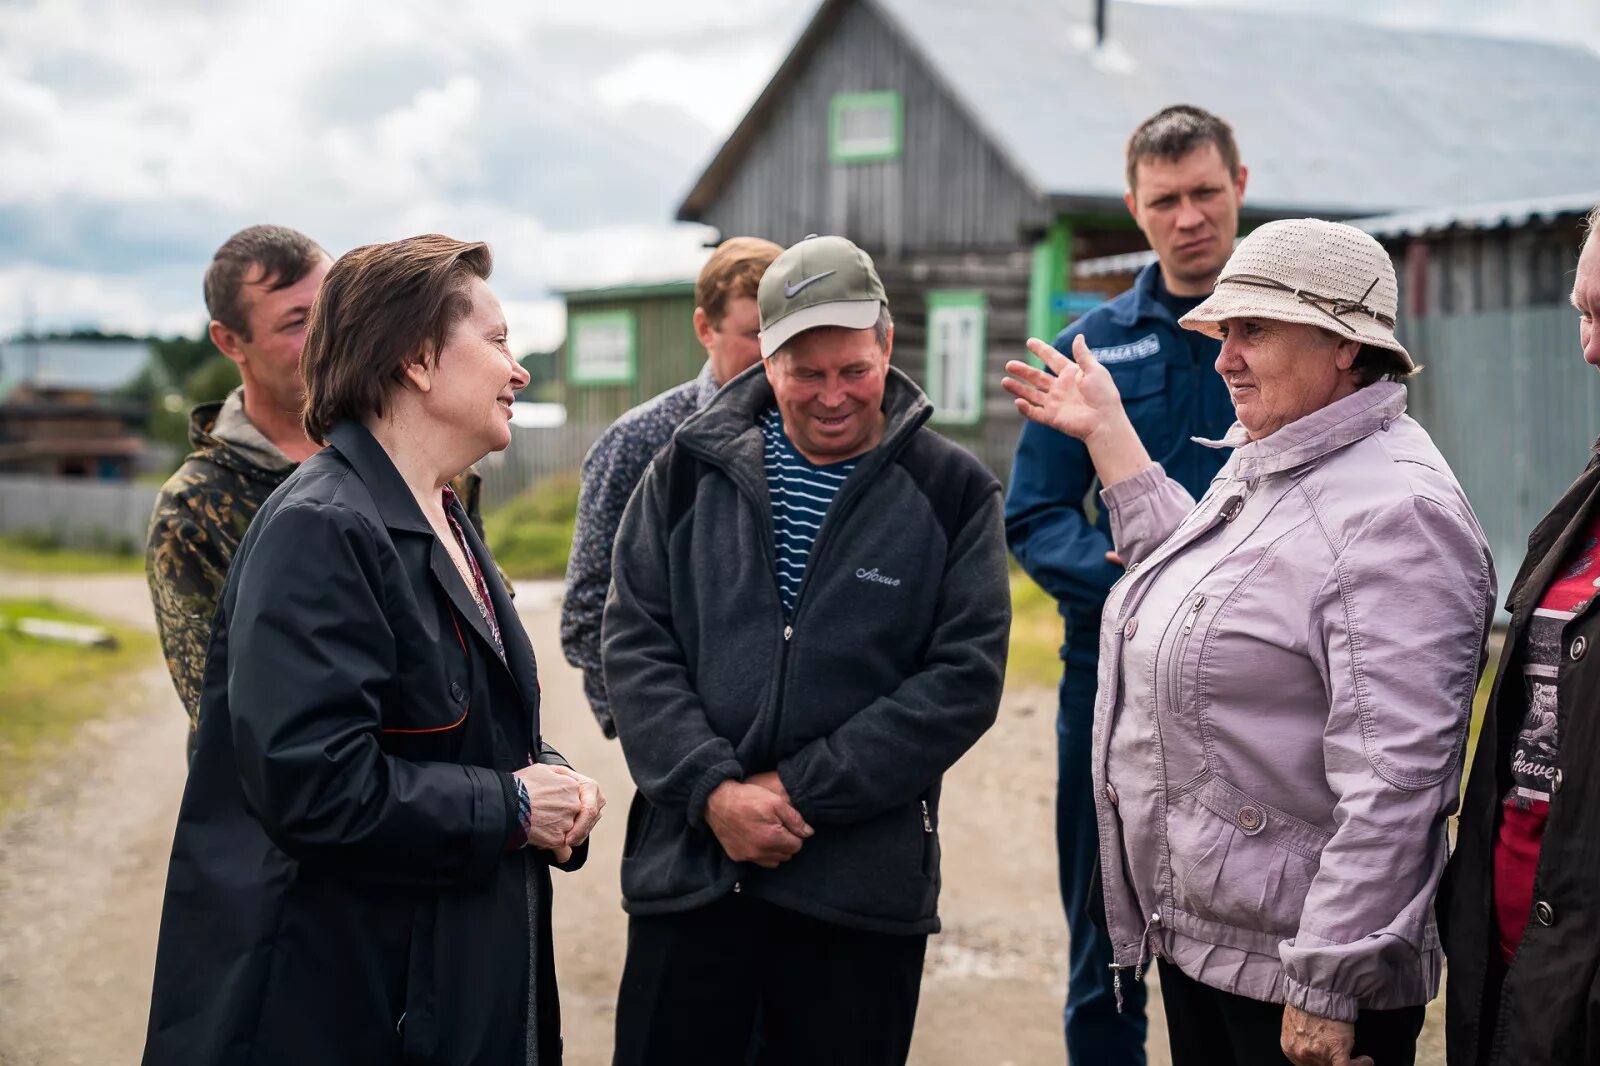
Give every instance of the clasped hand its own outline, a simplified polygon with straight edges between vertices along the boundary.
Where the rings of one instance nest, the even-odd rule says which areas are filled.
[[[775,770],[753,775],[744,781],[726,780],[713,791],[707,801],[705,819],[730,859],[736,862],[750,862],[765,868],[773,868],[793,857],[814,831],[790,802],[785,788]]]
[[[585,842],[600,818],[606,801],[596,781],[565,766],[552,764],[533,764],[514,773],[528,793],[531,814],[528,836],[529,846],[552,851],[558,864],[570,860],[573,848]]]

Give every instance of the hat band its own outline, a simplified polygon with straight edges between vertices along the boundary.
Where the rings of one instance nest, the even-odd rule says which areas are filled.
[[[1233,275],[1219,280],[1218,287],[1224,284],[1236,284],[1291,293],[1296,299],[1320,312],[1354,335],[1356,329],[1343,320],[1343,316],[1356,312],[1364,313],[1392,331],[1396,324],[1395,318],[1377,311],[1365,302],[1380,279],[1376,277],[1360,298],[1354,301],[1321,295],[1291,286],[1272,278],[1259,275]]]

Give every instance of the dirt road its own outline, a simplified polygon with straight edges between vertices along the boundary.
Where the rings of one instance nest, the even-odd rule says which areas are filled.
[[[0,1065],[135,1063],[141,1050],[166,860],[183,780],[183,717],[161,663],[157,662],[116,693],[117,710],[87,728],[77,745],[38,783],[24,812],[0,827]],[[1065,971],[1065,935],[1056,898],[1051,798],[1055,771],[1052,690],[1009,691],[998,724],[948,777],[943,805],[944,933],[931,941],[912,1061],[920,1066],[1032,1066],[1063,1061],[1058,1012]],[[580,678],[561,660],[557,640],[557,587],[546,584],[519,585],[519,606],[540,657],[547,737],[578,767],[600,780],[610,802],[584,872],[556,878],[555,922],[568,1062],[575,1066],[602,1066],[610,1061],[615,992],[625,949],[626,921],[619,904],[621,828],[632,788],[619,747],[601,736],[582,699]],[[142,578],[43,578],[0,575],[0,596],[45,596],[133,624],[152,624]],[[1168,1057],[1157,997],[1152,997],[1151,1064],[1165,1066]]]

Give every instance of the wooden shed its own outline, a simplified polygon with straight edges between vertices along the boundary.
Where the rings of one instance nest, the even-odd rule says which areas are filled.
[[[566,405],[569,423],[583,427],[596,426],[594,435],[632,407],[698,374],[706,356],[693,331],[694,281],[684,280],[651,284],[568,291],[563,294],[567,312],[567,333],[556,357],[556,385],[548,398]]]

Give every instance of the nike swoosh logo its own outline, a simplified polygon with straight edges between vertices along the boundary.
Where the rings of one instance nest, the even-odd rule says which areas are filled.
[[[836,271],[830,270],[806,278],[795,284],[785,284],[784,293],[786,298],[792,298],[809,285],[813,283],[836,273]]]

